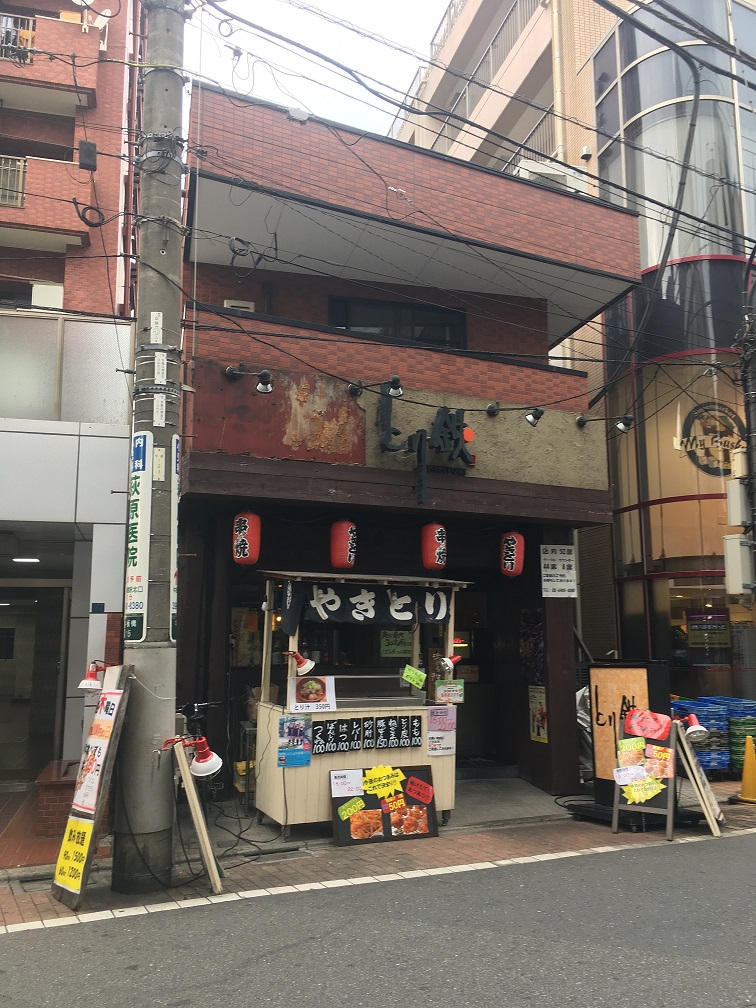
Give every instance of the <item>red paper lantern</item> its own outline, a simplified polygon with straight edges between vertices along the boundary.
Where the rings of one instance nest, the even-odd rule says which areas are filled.
[[[234,562],[241,565],[252,565],[258,562],[260,552],[261,532],[261,521],[259,516],[253,513],[240,513],[235,516],[233,523],[232,550]]]
[[[511,577],[519,576],[522,572],[524,560],[524,538],[521,534],[513,532],[502,534],[500,546],[500,569],[502,574]]]
[[[330,558],[332,567],[339,569],[348,569],[354,566],[356,559],[356,540],[357,532],[356,525],[349,521],[339,521],[332,524],[330,540]]]
[[[447,556],[447,534],[444,526],[436,523],[429,523],[422,528],[421,539],[422,564],[426,570],[440,570],[445,567]]]

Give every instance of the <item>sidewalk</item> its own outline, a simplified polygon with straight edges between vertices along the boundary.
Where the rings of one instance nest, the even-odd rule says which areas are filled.
[[[110,861],[101,854],[93,865],[82,906],[75,912],[53,899],[50,889],[52,865],[6,869],[0,877],[0,933],[183,908],[194,905],[373,882],[391,882],[410,877],[481,869],[533,859],[547,859],[666,843],[663,828],[634,833],[626,828],[613,835],[609,823],[575,819],[549,796],[518,780],[461,782],[458,807],[437,838],[341,848],[334,847],[327,825],[294,827],[289,838],[282,837],[279,827],[243,816],[236,801],[211,809],[209,824],[211,841],[223,873],[223,895],[214,896],[199,863],[198,849],[185,808],[180,809],[181,838],[189,860],[187,864],[179,847],[175,886],[167,891],[128,896],[110,891]],[[722,836],[756,830],[756,805],[727,805],[726,798],[738,789],[734,782],[714,785],[727,820]],[[712,839],[704,820],[698,826],[675,829],[675,843]],[[694,807],[683,791],[682,805]]]

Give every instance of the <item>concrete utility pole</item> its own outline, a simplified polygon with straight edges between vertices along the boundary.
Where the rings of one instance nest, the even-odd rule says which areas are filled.
[[[124,636],[126,663],[134,666],[135,676],[120,744],[113,855],[112,888],[123,893],[147,892],[170,882],[172,867],[173,784],[171,759],[157,756],[165,740],[175,736],[176,678],[175,612],[176,602],[177,469],[180,397],[181,293],[181,200],[183,169],[182,127],[184,0],[141,0],[148,17],[144,80],[143,135],[137,162],[140,173],[138,296],[131,472],[127,540]]]

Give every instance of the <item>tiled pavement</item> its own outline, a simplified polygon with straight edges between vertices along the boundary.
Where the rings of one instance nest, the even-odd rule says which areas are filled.
[[[294,830],[289,843],[282,843],[274,829],[242,819],[243,839],[235,843],[232,834],[239,830],[236,819],[223,820],[211,817],[211,835],[216,852],[233,847],[219,858],[224,874],[222,895],[213,897],[206,876],[194,880],[188,870],[178,871],[176,886],[167,891],[128,897],[110,890],[110,868],[106,857],[95,861],[82,905],[76,913],[52,898],[50,887],[51,869],[17,869],[0,873],[0,934],[182,908],[186,906],[259,897],[274,897],[279,893],[308,892],[337,886],[385,882],[398,883],[404,878],[483,869],[529,860],[564,858],[587,853],[665,844],[663,829],[635,832],[623,829],[615,836],[606,822],[576,819],[553,804],[553,800],[539,793],[511,802],[518,814],[514,820],[451,825],[441,829],[439,837],[420,841],[335,848],[325,833],[310,829]],[[723,841],[713,841],[705,823],[675,830],[675,843],[696,841],[725,842],[728,835],[756,830],[756,805],[726,805],[724,800],[738,788],[731,783],[716,787],[727,819]],[[195,871],[199,869],[196,844],[187,846]],[[256,837],[259,847],[244,838]],[[528,787],[518,782],[519,791]],[[468,809],[467,818],[476,818]]]

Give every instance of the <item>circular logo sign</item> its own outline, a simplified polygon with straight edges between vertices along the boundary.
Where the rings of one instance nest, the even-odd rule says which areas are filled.
[[[729,477],[732,471],[731,452],[735,449],[745,447],[746,430],[742,420],[732,409],[717,402],[708,402],[695,406],[684,419],[680,448],[687,453],[689,459],[699,470],[712,476]]]

